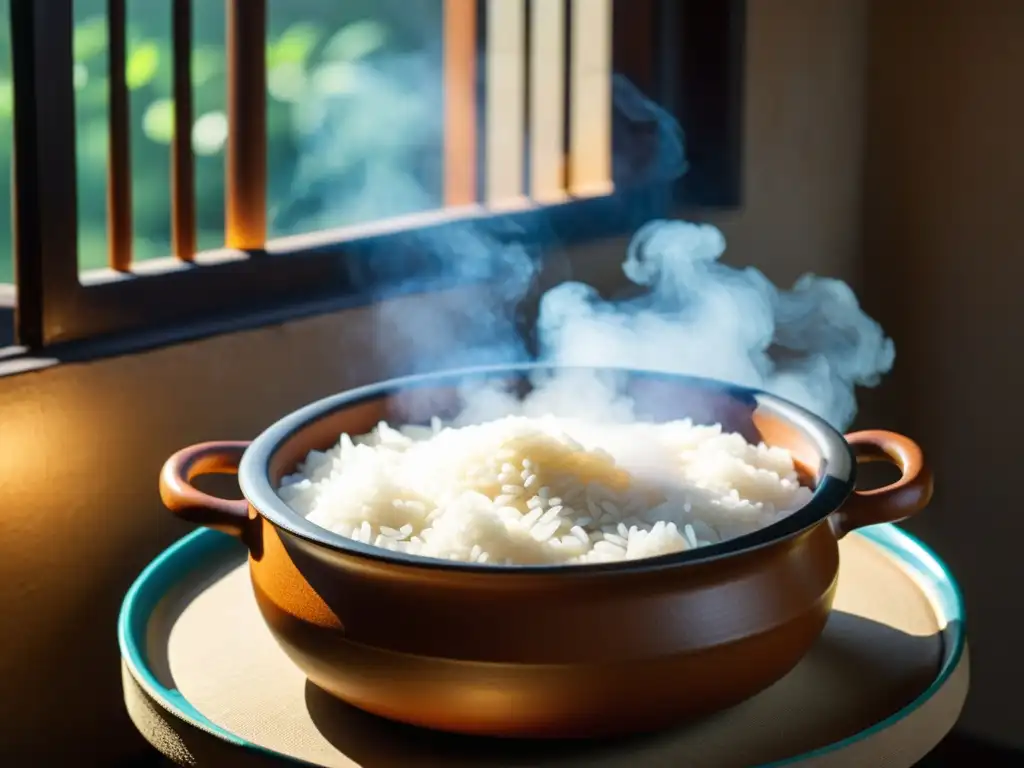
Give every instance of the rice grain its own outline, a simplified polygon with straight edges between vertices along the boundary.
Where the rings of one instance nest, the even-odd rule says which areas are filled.
[[[481,424],[453,428],[434,418],[428,427],[392,427],[383,422],[367,435],[342,435],[334,449],[310,452],[294,474],[283,478],[278,493],[296,511],[317,525],[354,540],[392,551],[454,561],[503,564],[576,564],[652,557],[708,545],[767,526],[807,504],[812,492],[800,484],[791,455],[781,448],[748,444],[741,435],[724,432],[720,425],[702,426],[689,422],[601,424],[552,417],[512,416]]]

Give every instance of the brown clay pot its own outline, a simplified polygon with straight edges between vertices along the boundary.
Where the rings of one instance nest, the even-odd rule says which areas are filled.
[[[523,387],[543,366],[517,366],[397,379],[330,397],[287,416],[251,442],[211,442],[187,448],[168,459],[160,478],[161,498],[180,518],[236,536],[248,546],[252,583],[261,613],[283,649],[313,683],[350,704],[391,719],[452,732],[520,737],[591,737],[654,730],[739,703],[781,678],[794,667],[819,635],[829,614],[837,582],[839,538],[861,526],[897,521],[922,509],[931,498],[932,480],[918,447],[905,437],[881,430],[842,435],[803,409],[768,394],[711,381],[672,375],[618,371],[643,417],[656,420],[689,416],[791,450],[815,493],[809,505],[760,532],[688,552],[623,563],[551,567],[471,565],[398,554],[357,543],[308,523],[279,500],[274,490],[311,449],[326,450],[344,433],[367,433],[380,419],[409,420],[411,406],[425,415],[453,416],[460,408],[460,387],[479,379],[502,379]],[[857,461],[889,460],[902,471],[898,482],[872,491],[853,491]],[[222,500],[197,491],[190,483],[196,475],[236,472],[246,501]]]

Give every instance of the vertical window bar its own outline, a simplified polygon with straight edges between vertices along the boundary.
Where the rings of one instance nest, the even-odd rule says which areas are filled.
[[[226,0],[226,18],[228,102],[228,133],[226,167],[226,246],[242,250],[260,250],[265,246],[267,230],[267,180],[266,43],[267,0]]]
[[[613,0],[613,21],[612,66],[615,76],[624,78],[634,87],[657,103],[663,104],[657,90],[656,67],[657,44],[662,35],[656,23],[656,5],[662,0]],[[646,172],[659,149],[659,126],[653,119],[641,124],[632,114],[615,114],[612,129],[613,159],[613,181],[618,186],[632,186],[637,180],[636,171]]]
[[[67,330],[69,305],[77,285],[77,221],[72,4],[66,0],[10,0],[12,62],[14,85],[14,248],[16,281],[18,292],[15,325],[17,343],[33,348],[41,347]]]
[[[616,74],[624,76],[634,86],[660,104],[660,100],[656,98],[655,57],[665,30],[656,31],[656,4],[661,0],[613,0],[613,69]],[[672,34],[678,31],[673,27]]]
[[[612,155],[612,106],[611,101],[612,79],[611,61],[612,55],[612,0],[572,0],[570,70],[571,83],[569,184],[572,195],[584,197],[605,195],[613,192],[611,163]]]
[[[533,200],[543,203],[555,203],[566,197],[565,138],[565,118],[566,80],[565,63],[566,22],[566,0],[531,0],[530,16],[529,95],[530,194]]]
[[[487,155],[488,151],[487,146],[488,127],[487,122],[487,96],[488,68],[487,51],[488,5],[491,0],[471,0],[476,8],[476,38],[474,50],[476,73],[475,96],[476,112],[476,202],[486,202],[487,177],[488,171]]]
[[[525,97],[526,77],[525,26],[526,22],[525,0],[488,0],[486,16],[486,163],[486,201],[489,206],[504,207],[521,204],[524,198],[523,182],[525,154]]]
[[[108,145],[108,188],[107,192],[108,262],[111,269],[122,272],[130,271],[132,259],[132,217],[129,109],[129,96],[126,75],[126,48],[127,26],[125,0],[107,0],[109,53],[108,58],[108,81],[109,85],[108,118],[109,122]]]
[[[444,0],[443,13],[444,79],[444,198],[446,206],[459,206],[471,204],[477,200],[477,36],[478,17],[476,0]]]
[[[191,67],[192,31],[192,0],[173,0],[172,12],[173,80],[174,112],[174,132],[171,150],[172,222],[172,246],[174,254],[180,261],[192,261],[197,248],[196,233],[195,172],[194,156],[192,147],[193,103]]]
[[[678,114],[679,106],[679,82],[681,66],[680,48],[684,37],[680,34],[682,27],[681,22],[683,10],[680,6],[679,0],[659,0],[655,10],[656,23],[658,34],[655,43],[656,60],[655,69],[657,99],[660,105],[672,114]]]

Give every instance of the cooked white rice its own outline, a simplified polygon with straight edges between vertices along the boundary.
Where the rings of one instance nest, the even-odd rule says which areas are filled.
[[[296,473],[284,479],[279,494],[296,511],[327,530],[384,549],[449,560],[501,564],[577,564],[635,559],[683,551],[757,530],[804,506],[812,492],[800,485],[791,455],[781,448],[749,444],[742,436],[723,432],[720,426],[695,426],[689,420],[666,423],[595,424],[562,418],[512,416],[477,425],[450,428],[435,420],[432,427],[407,426],[395,429],[382,422],[371,434],[357,437],[346,435],[328,452],[311,451]]]

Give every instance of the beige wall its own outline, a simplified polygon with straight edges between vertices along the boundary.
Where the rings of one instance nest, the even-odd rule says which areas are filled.
[[[120,598],[134,576],[161,548],[186,531],[163,512],[154,486],[157,470],[168,453],[194,441],[252,436],[275,418],[312,399],[390,371],[374,361],[375,314],[370,310],[359,310],[90,364],[72,365],[0,380],[0,509],[4,524],[0,545],[0,612],[5,630],[0,636],[0,764],[11,749],[34,745],[38,764],[90,750],[110,760],[139,746],[121,707],[114,626]],[[773,276],[788,280],[807,269],[854,278],[857,273],[864,34],[864,4],[858,0],[751,0],[750,5],[745,209],[717,218],[731,239],[733,261],[759,264]],[[617,279],[623,244],[612,242],[574,253],[576,272],[601,284]],[[353,361],[370,360],[357,373]]]
[[[748,0],[747,71],[744,202],[740,211],[707,217],[722,227],[728,239],[731,261],[758,266],[778,283],[787,285],[807,270],[855,281],[859,276],[862,139],[866,4],[858,0]]]
[[[1016,0],[876,0],[871,7],[866,183],[865,269],[873,292],[866,298],[898,340],[897,370],[884,399],[890,419],[920,437],[935,466],[939,486],[934,505],[912,526],[950,562],[966,593],[969,632],[973,642],[972,689],[962,724],[973,733],[1024,748],[1024,708],[1019,701],[1024,682],[1020,588],[1024,583],[1024,558],[1019,551],[1024,532],[1018,488],[1024,415],[1014,403],[1024,374],[1024,121],[1024,4]]]

